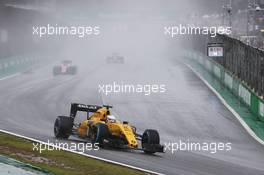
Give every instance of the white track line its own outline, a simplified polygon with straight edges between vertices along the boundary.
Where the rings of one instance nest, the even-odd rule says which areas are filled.
[[[246,123],[240,116],[226,101],[210,84],[195,70],[188,64],[184,64],[188,67],[202,80],[215,95],[219,98],[222,103],[236,118],[246,130],[249,134],[251,136],[258,142],[262,145],[264,145],[264,141],[257,136],[254,132]]]
[[[63,147],[57,146],[53,144],[45,142],[32,138],[21,135],[4,130],[0,129],[0,132],[12,135],[18,137],[28,140],[32,141],[33,142],[40,143],[49,146],[66,151],[80,155],[95,159],[100,160],[105,162],[114,164],[126,167],[137,170],[148,173],[158,175],[165,175],[161,173],[160,173],[145,169],[122,163],[107,159],[106,159],[99,157],[95,156],[80,152],[67,149]]]
[[[0,81],[3,80],[9,79],[17,76],[21,75],[21,72],[19,72],[17,73],[3,77],[4,78],[0,78]]]

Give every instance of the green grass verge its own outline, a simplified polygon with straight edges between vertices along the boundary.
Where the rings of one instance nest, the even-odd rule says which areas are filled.
[[[23,162],[31,164],[31,165],[39,167],[57,175],[109,175],[142,175],[146,173],[132,169],[113,164],[98,160],[90,158],[80,155],[61,150],[47,151],[40,153],[36,151],[33,151],[33,142],[28,140],[24,139],[0,132],[0,154],[10,157]]]

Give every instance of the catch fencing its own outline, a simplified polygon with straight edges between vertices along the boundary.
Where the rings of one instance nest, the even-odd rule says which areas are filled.
[[[257,96],[256,93],[251,90],[243,81],[239,80],[236,76],[221,65],[216,62],[212,59],[199,52],[195,51],[189,51],[185,53],[185,57],[190,59],[201,65],[202,67],[215,77],[226,87],[235,95],[236,95],[238,99],[248,107],[252,113],[256,116],[262,121],[264,121],[264,100]]]
[[[224,47],[224,57],[219,59],[213,59],[217,62],[223,66],[227,70],[233,74],[232,76],[234,76],[245,84],[249,88],[253,91],[259,96],[264,97],[264,51],[253,47],[246,44],[239,40],[223,35],[218,35],[214,38],[210,37],[209,36],[208,43],[222,43]]]

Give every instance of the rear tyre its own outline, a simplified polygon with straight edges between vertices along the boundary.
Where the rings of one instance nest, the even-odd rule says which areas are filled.
[[[55,119],[54,128],[54,134],[56,138],[61,139],[68,139],[72,132],[73,123],[73,119],[69,117],[63,116],[58,116],[56,120]]]
[[[77,72],[77,67],[75,66],[70,66],[68,69],[68,73],[72,75],[75,75]]]
[[[103,146],[104,139],[107,139],[109,136],[109,131],[107,125],[100,123],[99,123],[95,125],[93,129],[92,137],[92,141],[95,145],[95,143],[99,144],[100,147],[104,147]]]
[[[146,148],[147,145],[159,145],[160,143],[160,139],[158,131],[156,130],[146,129],[148,130],[145,130],[142,136],[142,147],[145,153],[150,154],[156,153],[154,152],[156,151],[151,150]]]

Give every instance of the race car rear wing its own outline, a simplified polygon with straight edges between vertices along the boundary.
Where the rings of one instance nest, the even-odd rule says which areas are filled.
[[[107,109],[112,108],[112,106],[106,105],[101,106],[95,105],[88,105],[76,103],[73,103],[71,104],[70,117],[75,118],[76,115],[78,111],[79,111],[87,112],[88,113],[87,116],[89,115],[89,112],[95,112],[99,109],[103,107],[106,107]]]
[[[89,112],[87,113],[91,112],[95,112],[99,109],[103,107],[102,106],[92,105],[88,105],[76,103],[73,103],[71,104],[70,117],[75,118],[76,115],[78,111]]]

